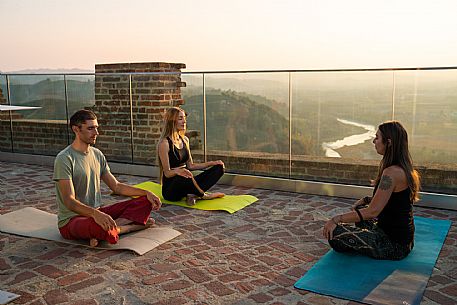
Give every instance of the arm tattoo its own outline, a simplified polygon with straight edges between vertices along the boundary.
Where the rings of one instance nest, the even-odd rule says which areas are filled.
[[[392,178],[390,176],[384,175],[381,178],[379,185],[379,188],[382,190],[387,190],[391,188],[392,186]]]

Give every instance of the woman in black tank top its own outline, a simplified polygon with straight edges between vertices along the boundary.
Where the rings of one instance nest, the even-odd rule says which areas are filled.
[[[420,185],[419,176],[413,165],[408,146],[407,132],[398,121],[389,121],[380,125],[373,141],[377,153],[383,156],[380,163],[372,197],[366,197],[357,201],[350,212],[334,216],[324,225],[323,234],[329,241],[330,246],[336,251],[343,252],[352,251],[378,259],[398,260],[408,256],[414,245],[414,232],[413,203],[418,200],[418,196]],[[355,226],[347,224],[355,222]]]
[[[221,178],[224,173],[224,163],[220,160],[201,163],[193,163],[189,145],[189,139],[185,136],[186,126],[186,114],[181,108],[173,107],[166,111],[164,120],[164,124],[158,146],[158,156],[162,186],[162,194],[165,199],[172,201],[178,201],[185,197],[187,204],[194,205],[197,199],[211,199],[224,196],[224,193],[206,193]],[[204,170],[203,172],[195,176],[190,172],[193,170]]]

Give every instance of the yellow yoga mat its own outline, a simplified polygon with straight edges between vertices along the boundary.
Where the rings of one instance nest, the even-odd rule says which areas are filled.
[[[153,182],[147,181],[134,186],[142,189],[147,190],[152,192],[160,198],[163,203],[198,209],[203,210],[221,210],[226,211],[232,214],[233,213],[249,205],[258,200],[259,199],[251,195],[226,195],[221,198],[217,198],[209,200],[197,200],[196,204],[192,206],[187,205],[184,199],[180,201],[169,201],[164,199],[162,195],[161,185]]]

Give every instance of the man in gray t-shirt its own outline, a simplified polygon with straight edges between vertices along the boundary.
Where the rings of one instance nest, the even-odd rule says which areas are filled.
[[[117,242],[120,234],[143,229],[149,227],[155,222],[149,217],[152,210],[158,210],[161,205],[160,199],[151,192],[139,189],[120,182],[112,175],[103,153],[90,145],[95,144],[98,134],[98,122],[94,113],[87,110],[79,110],[70,118],[70,126],[75,134],[75,139],[72,144],[60,152],[55,159],[53,179],[56,183],[56,189],[58,209],[58,226],[62,236],[67,239],[88,239],[91,246],[96,246],[99,240],[105,240],[113,244]],[[138,198],[125,201],[101,208],[100,180],[103,180],[114,193],[127,196],[143,196]]]

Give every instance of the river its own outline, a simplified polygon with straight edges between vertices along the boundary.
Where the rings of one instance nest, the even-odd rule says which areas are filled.
[[[361,144],[368,140],[370,140],[375,137],[376,133],[375,126],[366,124],[363,124],[356,122],[348,120],[337,118],[337,121],[341,123],[358,127],[365,129],[367,131],[364,133],[352,135],[336,141],[332,142],[323,142],[322,147],[325,151],[325,156],[330,157],[341,158],[341,156],[336,150],[345,146],[351,146]]]

